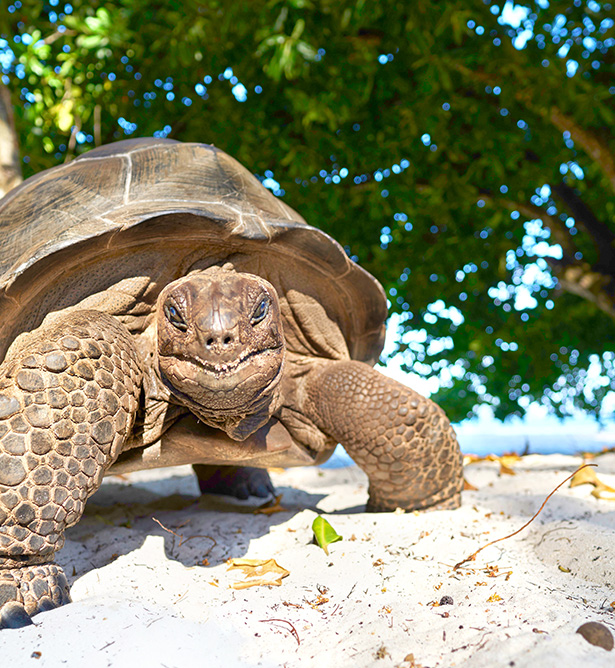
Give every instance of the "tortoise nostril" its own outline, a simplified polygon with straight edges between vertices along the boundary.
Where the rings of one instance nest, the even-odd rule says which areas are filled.
[[[216,336],[211,336],[206,339],[205,344],[207,348],[213,348],[216,344],[219,345],[227,346],[234,343],[234,337],[228,333],[224,338]]]

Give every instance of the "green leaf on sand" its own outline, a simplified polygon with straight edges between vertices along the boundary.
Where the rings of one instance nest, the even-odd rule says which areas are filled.
[[[342,538],[329,523],[320,514],[313,522],[312,527],[317,544],[324,550],[327,555],[329,554],[328,549],[329,544],[342,540]]]

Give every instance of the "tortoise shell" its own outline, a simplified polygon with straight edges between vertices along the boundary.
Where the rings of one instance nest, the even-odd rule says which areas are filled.
[[[303,218],[260,184],[248,170],[222,151],[210,145],[149,138],[122,141],[93,150],[64,165],[48,169],[26,180],[0,201],[0,362],[17,334],[37,328],[48,313],[79,304],[96,294],[104,302],[105,290],[122,282],[130,288],[126,303],[108,306],[135,332],[142,328],[161,288],[192,270],[230,259],[238,270],[259,274],[271,282],[279,293],[288,350],[335,359],[351,358],[374,364],[383,346],[386,297],[378,281],[347,257],[342,247],[324,232],[307,224]]]

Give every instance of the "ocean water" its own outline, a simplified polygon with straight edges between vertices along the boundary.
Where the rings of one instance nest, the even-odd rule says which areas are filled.
[[[498,455],[514,452],[518,454],[576,454],[582,452],[599,452],[606,448],[615,448],[615,431],[577,431],[560,429],[549,432],[525,432],[513,430],[507,434],[505,430],[478,432],[475,427],[468,429],[457,426],[456,430],[462,453],[483,456],[491,454]],[[338,468],[354,465],[352,460],[340,444],[338,445],[332,457],[321,466],[325,468]]]
[[[576,454],[580,452],[598,452],[606,448],[615,448],[615,432],[608,433],[604,432],[583,434],[573,433],[514,433],[510,434],[494,433],[468,433],[458,430],[458,438],[462,451],[467,454],[475,454],[482,456],[489,454],[499,455],[510,452],[533,454]]]
[[[563,421],[549,414],[547,407],[534,403],[529,405],[523,418],[512,418],[504,422],[496,420],[490,407],[485,404],[477,408],[475,418],[453,425],[463,453],[484,456],[490,454],[500,455],[508,452],[542,454],[575,454],[579,452],[595,452],[615,447],[615,393],[611,391],[603,405],[603,420],[606,426],[600,427],[594,419],[580,411]],[[438,388],[433,379],[427,380],[415,374],[401,371],[401,355],[390,358],[386,367],[377,365],[379,371],[427,397]],[[400,335],[398,322],[393,315],[389,321],[384,353],[389,354],[394,351],[396,341]],[[334,467],[338,461],[352,461],[345,453],[338,457],[339,448],[332,459]]]

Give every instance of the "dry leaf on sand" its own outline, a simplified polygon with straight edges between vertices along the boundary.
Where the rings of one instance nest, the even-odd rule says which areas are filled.
[[[595,487],[591,494],[596,498],[608,500],[615,500],[615,489],[607,485],[599,479],[594,469],[589,468],[585,468],[576,473],[572,478],[570,483],[570,487],[573,487],[585,484],[589,484]]]
[[[277,586],[281,585],[281,580],[290,574],[289,571],[278,565],[274,559],[263,560],[255,559],[245,559],[233,558],[228,561],[228,570],[242,570],[246,579],[231,584],[230,587],[234,589],[243,589],[255,586]]]
[[[514,475],[517,473],[512,469],[512,465],[522,460],[521,456],[514,453],[510,453],[499,456],[493,455],[488,455],[484,457],[480,457],[472,454],[464,456],[464,465],[486,461],[498,462],[500,465],[500,474]]]
[[[280,512],[286,512],[288,509],[282,506],[281,506],[280,502],[282,498],[282,494],[278,494],[273,500],[268,501],[254,510],[253,512],[256,514],[264,514],[268,515]]]

